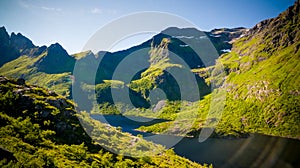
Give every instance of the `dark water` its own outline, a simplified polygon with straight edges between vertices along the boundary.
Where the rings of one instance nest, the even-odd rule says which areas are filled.
[[[167,147],[173,147],[175,152],[179,155],[199,163],[212,163],[214,167],[236,168],[256,167],[269,168],[273,167],[277,168],[289,168],[291,167],[300,168],[300,141],[292,139],[256,134],[249,135],[251,136],[247,138],[227,139],[217,138],[210,138],[200,144],[197,138],[184,138],[176,136],[164,135],[157,135],[149,133],[145,133],[133,130],[143,125],[150,125],[156,123],[163,122],[166,120],[153,120],[143,117],[139,117],[112,115],[108,115],[104,117],[100,115],[92,115],[93,118],[105,123],[108,123],[113,126],[120,126],[124,132],[128,132],[134,135],[141,134],[146,139],[166,146]]]

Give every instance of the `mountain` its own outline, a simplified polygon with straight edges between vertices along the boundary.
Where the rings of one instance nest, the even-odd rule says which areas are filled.
[[[200,131],[204,128],[211,127],[215,129],[215,136],[228,136],[233,137],[246,136],[250,133],[258,133],[270,135],[300,139],[300,111],[299,113],[300,105],[300,52],[299,48],[300,44],[300,32],[298,28],[300,25],[300,1],[298,0],[295,4],[274,18],[262,21],[244,33],[242,37],[233,41],[231,52],[223,54],[217,59],[215,65],[205,68],[194,69],[193,72],[204,78],[207,83],[214,83],[218,84],[219,88],[214,90],[212,94],[205,96],[203,100],[188,107],[179,113],[169,114],[169,116],[178,115],[183,115],[187,116],[192,114],[197,115],[197,120],[193,125],[189,135],[198,136]],[[141,130],[152,132],[161,132],[170,125],[174,125],[174,132],[175,134],[189,128],[182,123],[193,122],[193,119],[185,118],[181,121],[177,120],[173,122],[153,125],[148,127],[142,127]],[[223,98],[218,96],[221,92],[226,93]],[[223,107],[221,100],[226,100]],[[215,106],[211,105],[215,102]],[[216,98],[214,101],[214,94]]]
[[[17,34],[13,33],[12,33],[10,37],[10,45],[15,47],[17,50],[21,52],[27,49],[30,49],[35,47],[32,42],[32,41],[27,38],[20,33]]]
[[[202,102],[208,102],[212,95],[209,87],[214,83],[227,91],[226,103],[222,119],[213,116],[206,118],[199,117],[198,125],[194,127],[194,131],[200,131],[203,125],[221,121],[217,130],[221,134],[234,134],[256,132],[298,138],[299,125],[295,122],[300,118],[297,110],[299,106],[298,95],[300,89],[298,85],[299,81],[299,30],[299,0],[295,4],[277,17],[260,22],[251,29],[239,28],[227,29],[229,28],[215,29],[209,32],[202,32],[192,28],[180,28],[170,27],[143,43],[125,50],[111,53],[102,51],[95,54],[89,51],[79,53],[69,56],[59,44],[52,45],[44,50],[38,55],[33,56],[27,55],[20,55],[15,59],[3,65],[0,69],[1,74],[14,77],[20,77],[23,73],[27,82],[44,86],[58,91],[63,94],[72,96],[71,87],[72,82],[85,93],[88,99],[90,90],[81,86],[98,85],[97,98],[99,102],[112,101],[109,92],[112,87],[107,87],[107,83],[124,82],[123,88],[112,88],[130,90],[136,96],[138,100],[149,101],[151,96],[151,89],[161,89],[167,93],[166,98],[170,100],[178,100],[179,92],[173,76],[167,73],[167,70],[179,70],[183,72],[189,69],[196,75],[197,83],[203,98]],[[119,64],[130,56],[134,59],[131,68],[127,68],[122,74],[113,79],[112,77]],[[144,67],[132,77],[129,70],[143,62]],[[1,40],[7,42],[10,38],[2,27]],[[75,60],[77,65],[78,76],[71,76]],[[169,54],[165,57],[154,52],[167,49]],[[180,64],[175,58],[177,54],[187,65]],[[211,41],[216,50],[212,51],[207,41]],[[217,76],[220,69],[225,71],[225,76]],[[196,53],[194,48],[201,53],[201,59]],[[3,45],[6,51],[8,45]],[[131,76],[129,81],[124,80]],[[151,57],[156,54],[158,58]],[[31,46],[29,43],[23,46]],[[205,104],[205,110],[209,108]],[[234,114],[234,118],[230,117]]]
[[[78,70],[75,76],[78,81],[89,84],[97,83],[103,83],[104,80],[112,80],[113,75],[122,61],[132,58],[130,64],[132,66],[131,70],[127,68],[123,70],[121,75],[115,75],[113,80],[117,80],[125,82],[125,84],[130,84],[130,88],[139,94],[132,94],[135,95],[142,94],[145,99],[149,102],[149,91],[154,88],[159,88],[166,92],[167,98],[171,100],[178,100],[181,98],[180,91],[173,76],[167,73],[167,69],[170,70],[170,67],[161,66],[164,70],[164,72],[157,76],[151,76],[153,85],[146,84],[149,78],[150,73],[142,78],[142,74],[146,74],[147,68],[149,72],[154,67],[153,60],[151,60],[149,52],[155,47],[158,49],[164,39],[170,39],[166,47],[169,51],[168,62],[172,64],[182,64],[178,58],[181,58],[184,62],[186,67],[180,69],[187,72],[190,69],[209,66],[214,64],[220,53],[225,53],[221,50],[230,50],[230,42],[236,38],[239,38],[247,29],[243,28],[229,29],[215,30],[212,32],[202,32],[193,28],[179,28],[171,27],[154,36],[153,38],[137,46],[132,47],[126,50],[116,52],[112,53],[108,52],[99,52],[95,55],[90,52],[85,52],[73,55],[73,57],[77,58],[77,68]],[[201,96],[207,95],[210,91],[209,86],[199,76],[195,76],[198,84]],[[132,72],[137,66],[141,66],[145,66],[138,72]],[[111,97],[111,95],[103,94],[99,97]],[[136,103],[139,104],[144,104],[144,107],[150,107],[144,103]],[[216,52],[212,44],[218,47]],[[97,73],[91,72],[96,69],[98,69]],[[132,73],[136,73],[132,79]],[[211,44],[210,40],[216,42]],[[201,53],[201,58],[199,57],[198,53]],[[130,78],[133,82],[127,80]],[[193,97],[191,93],[189,98]],[[103,93],[105,91],[98,91]],[[140,99],[136,97],[135,100]],[[213,33],[218,35],[212,35]],[[147,85],[149,87],[143,87]]]
[[[300,66],[299,62],[300,58],[300,32],[298,28],[300,25],[300,13],[299,9],[300,5],[298,0],[295,4],[275,18],[269,19],[261,22],[256,25],[242,38],[233,43],[232,52],[223,55],[216,61],[223,65],[227,73],[226,81],[223,87],[227,90],[228,94],[226,101],[226,106],[219,127],[230,128],[237,131],[260,132],[267,134],[283,136],[296,138],[300,138],[299,130],[300,126],[298,123],[300,116],[299,110],[300,105],[299,96]],[[233,118],[229,114],[236,116]]]
[[[120,132],[115,127],[92,120],[87,113],[75,111],[75,103],[59,95],[52,91],[36,86],[18,83],[18,81],[0,76],[0,158],[0,167],[7,167],[92,167],[142,167],[140,166],[155,167],[159,166],[168,167],[170,164],[177,167],[205,167],[178,156],[171,150],[167,150],[163,147],[134,136]],[[116,150],[125,146],[131,146],[130,151],[137,154],[143,152],[148,155],[147,157],[135,158],[115,154],[107,150],[109,147]],[[152,155],[148,153],[149,151],[154,152],[159,152],[159,155]],[[96,142],[91,140],[88,134],[93,135]]]
[[[215,51],[210,51],[214,46],[207,46],[210,42],[207,41],[210,40],[213,44],[219,54],[224,53],[225,50],[231,49],[230,41],[231,41],[238,37],[248,29],[243,28],[231,29],[223,29],[232,32],[230,33],[235,35],[229,35],[224,31],[220,31],[218,35],[213,35],[214,31],[210,32],[202,32],[194,28],[182,28],[170,27],[160,33],[156,35],[151,39],[137,46],[135,46],[125,50],[112,53],[108,52],[98,52],[98,58],[103,58],[99,66],[104,68],[99,69],[97,76],[99,78],[96,79],[97,83],[104,79],[111,79],[112,73],[120,62],[126,57],[131,54],[133,54],[133,57],[142,57],[141,60],[149,58],[148,53],[151,47],[152,42],[154,46],[158,46],[164,38],[172,39],[171,40],[168,46],[169,51],[173,53],[181,58],[188,64],[191,69],[201,67],[209,66],[214,64],[214,60],[219,56]],[[199,57],[198,53],[202,53],[201,57],[208,60],[204,60],[207,65],[204,65],[203,61]],[[188,42],[191,46],[192,44],[193,49],[184,42]],[[209,56],[206,54],[210,52],[215,53]],[[199,50],[197,53],[193,50]]]
[[[0,66],[1,66],[6,63],[17,58],[19,55],[18,51],[17,50],[14,46],[10,45],[10,37],[7,32],[5,28],[4,27],[0,27],[0,60]]]
[[[24,77],[28,83],[40,85],[54,90],[61,94],[68,96],[72,96],[71,85],[73,78],[69,75],[72,75],[75,62],[77,62],[77,73],[76,80],[87,84],[101,84],[105,80],[111,80],[112,76],[120,62],[129,56],[129,55],[139,59],[134,59],[135,63],[131,64],[145,64],[145,67],[150,67],[148,53],[151,48],[151,44],[157,47],[164,38],[171,39],[168,48],[173,58],[177,55],[185,61],[190,68],[194,68],[206,66],[214,64],[214,60],[220,55],[215,51],[211,51],[216,54],[206,55],[208,40],[209,38],[216,45],[218,53],[223,53],[222,50],[227,50],[231,48],[230,41],[239,37],[241,33],[247,31],[244,28],[230,29],[215,30],[211,32],[202,32],[196,29],[188,28],[181,29],[172,27],[165,30],[155,36],[151,39],[137,46],[132,47],[126,50],[111,53],[102,51],[95,54],[90,51],[69,55],[63,47],[57,43],[53,44],[48,47],[44,46],[34,46],[30,40],[19,33],[17,34],[13,33],[10,37],[3,26],[2,26],[0,39],[4,43],[0,53],[3,54],[2,65],[0,68],[0,74],[15,78]],[[195,51],[185,44],[185,42],[195,46],[200,45],[204,47],[195,47],[203,54],[200,58],[204,58],[207,65],[204,64]],[[144,71],[140,71],[134,76],[138,77]],[[126,76],[132,75],[125,72],[121,75]],[[203,87],[203,80],[197,79]],[[162,78],[170,76],[170,75],[159,77]],[[203,93],[208,92],[203,89]],[[132,92],[134,96],[138,94]],[[219,35],[211,35],[215,33]],[[94,73],[97,68],[96,75]],[[175,95],[170,97],[177,97]],[[204,36],[207,35],[208,39]],[[163,87],[166,88],[167,84]],[[103,95],[109,97],[109,95]]]
[[[300,30],[300,1],[296,0],[294,5],[274,18],[265,20],[251,28],[215,29],[209,32],[201,32],[196,29],[170,27],[140,45],[121,51],[111,53],[102,51],[95,54],[89,51],[70,55],[58,44],[40,47],[34,46],[30,40],[20,34],[8,35],[4,27],[0,28],[0,51],[1,63],[0,74],[16,78],[23,77],[28,84],[1,76],[0,81],[0,155],[0,166],[33,167],[97,166],[102,167],[154,167],[171,165],[175,167],[183,166],[194,167],[201,166],[176,155],[170,149],[156,156],[143,157],[138,159],[124,156],[130,152],[140,154],[151,151],[162,151],[164,147],[120,131],[116,128],[93,120],[88,115],[92,113],[132,115],[164,119],[168,121],[147,126],[143,126],[137,129],[147,132],[197,137],[202,130],[211,130],[214,137],[227,137],[234,138],[251,136],[251,134],[261,134],[300,139],[300,72]],[[185,83],[191,73],[197,80],[197,86],[202,96],[195,99],[194,87],[186,90],[192,98],[180,99],[180,86],[170,71],[180,75]],[[126,104],[113,104],[111,91],[117,91],[119,100],[128,100],[123,97],[128,91],[136,109],[127,108]],[[118,65],[132,56],[134,62],[124,71],[118,69]],[[64,98],[75,94],[86,101],[75,103]],[[125,146],[130,148],[119,155],[109,152],[106,148],[121,149]],[[276,149],[282,149],[286,142],[276,140]],[[137,72],[129,71],[141,63],[145,65]],[[291,159],[289,167],[299,167],[299,162]],[[92,101],[95,99],[100,105],[100,110],[96,109]],[[35,85],[40,85],[56,90],[63,95]],[[211,41],[216,50],[210,50],[207,40]],[[77,89],[78,93],[71,92],[71,84]],[[76,61],[77,77],[72,71]],[[119,74],[116,78],[112,78],[117,69]],[[202,53],[200,59],[194,49]],[[89,107],[82,110],[80,103]],[[209,90],[211,86],[218,86],[213,91]],[[186,64],[181,63],[176,55],[180,57]],[[276,156],[279,164],[281,156]],[[125,110],[120,112],[118,106]],[[94,99],[91,93],[97,94]],[[94,141],[87,135],[92,135]],[[273,154],[268,159],[273,159]],[[92,69],[98,69],[97,73]],[[187,82],[183,86],[189,86]]]
[[[43,57],[38,61],[36,63],[34,66],[38,67],[38,71],[44,72],[50,74],[69,72],[72,72],[75,63],[75,59],[69,56],[69,55],[67,52],[60,44],[56,43],[51,45],[45,50],[45,56]]]

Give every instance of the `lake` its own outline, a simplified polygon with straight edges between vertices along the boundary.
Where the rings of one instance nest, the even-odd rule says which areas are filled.
[[[205,141],[200,143],[197,138],[185,138],[169,135],[160,135],[136,131],[135,129],[141,126],[145,126],[166,121],[162,119],[152,119],[141,117],[114,115],[105,115],[105,118],[100,115],[91,115],[93,118],[116,127],[121,127],[124,132],[128,132],[134,135],[141,134],[146,139],[165,146],[174,148],[175,153],[191,160],[202,164],[205,163],[212,163],[214,167],[230,168],[257,167],[261,167],[266,168],[270,167],[287,168],[293,167],[298,168],[300,167],[300,140],[269,136],[258,134],[252,134],[246,138],[235,138],[231,139],[221,138],[209,138]]]

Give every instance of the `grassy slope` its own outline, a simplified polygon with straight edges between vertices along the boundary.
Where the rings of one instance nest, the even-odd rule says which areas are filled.
[[[134,137],[129,134],[121,132],[114,128],[91,119],[87,113],[75,113],[73,102],[48,90],[39,87],[26,85],[17,85],[15,81],[6,79],[2,77],[0,79],[0,118],[1,122],[0,133],[0,153],[4,152],[8,155],[1,155],[1,159],[0,163],[1,167],[100,167],[201,167],[201,166],[188,160],[178,156],[171,150],[165,151],[163,147],[146,141],[141,138]],[[122,151],[124,154],[131,152],[138,154],[146,148],[151,149],[151,151],[161,151],[159,155],[151,155],[139,158],[132,158],[114,154],[105,150],[97,144],[116,149],[130,145],[132,147]],[[96,143],[92,142],[83,129],[80,124],[78,118],[85,124],[88,132],[95,136]],[[135,139],[134,144],[132,144],[132,139]]]
[[[220,80],[217,77],[211,78],[210,75],[216,69],[223,67],[227,74],[225,82],[221,88],[227,90],[226,104],[220,122],[215,126],[214,118],[210,116],[206,116],[210,106],[211,96],[206,96],[200,103],[200,111],[198,106],[194,107],[193,113],[200,113],[190,132],[192,134],[199,132],[204,127],[216,126],[216,133],[220,136],[239,136],[245,133],[259,133],[300,139],[300,115],[299,111],[300,107],[300,72],[300,52],[299,48],[300,44],[300,31],[295,27],[299,27],[299,0],[297,6],[292,7],[274,19],[265,21],[266,25],[262,28],[256,28],[248,35],[234,42],[232,52],[222,55],[217,61],[216,65],[208,68],[193,70],[193,72],[197,73],[206,78],[207,84],[212,80]],[[162,123],[146,127],[141,127],[140,130],[152,132],[162,132],[170,125],[180,121],[174,122]],[[186,113],[187,111],[183,109],[180,113]],[[184,130],[185,126],[180,129]],[[186,120],[181,121],[186,123]]]
[[[130,88],[137,92],[141,92],[144,98],[148,99],[148,97],[149,91],[154,89],[158,87],[159,83],[158,78],[162,76],[168,68],[173,68],[175,67],[182,68],[182,66],[178,64],[174,64],[170,62],[168,50],[168,45],[170,41],[168,39],[164,38],[158,46],[152,46],[150,52],[149,50],[150,57],[149,61],[150,63],[150,67],[148,68],[142,73],[140,78],[136,80],[131,81],[130,85],[129,86]],[[169,87],[171,86],[170,84]]]
[[[299,95],[300,85],[299,86],[300,78],[300,52],[299,48],[300,44],[300,30],[294,27],[300,27],[299,20],[300,16],[299,11],[299,0],[295,5],[272,20],[268,20],[266,24],[262,26],[261,30],[253,28],[254,34],[249,35],[239,40],[233,44],[232,52],[224,55],[218,60],[219,64],[223,64],[228,73],[226,81],[223,87],[227,89],[228,93],[226,104],[223,115],[224,116],[218,126],[220,130],[242,132],[257,132],[272,135],[296,138],[300,139],[300,115],[299,111],[300,107],[300,99]]]
[[[260,133],[279,136],[295,138],[300,139],[300,124],[299,126],[300,116],[299,111],[300,107],[299,86],[300,78],[299,73],[300,67],[299,63],[300,57],[300,52],[295,53],[292,46],[278,52],[266,60],[257,63],[248,70],[243,72],[241,71],[230,72],[224,85],[228,91],[224,110],[220,121],[217,125],[211,124],[212,116],[207,116],[210,106],[211,98],[210,94],[200,101],[200,106],[195,105],[190,111],[183,108],[180,112],[180,116],[186,113],[197,113],[198,117],[190,133],[193,134],[200,131],[202,127],[216,126],[216,133],[220,136],[240,136],[245,133]],[[234,60],[236,53],[231,53],[223,56],[218,60],[224,65],[234,67],[235,62],[239,62],[239,66],[242,65],[241,62],[246,62],[247,57],[240,58],[238,57]],[[167,123],[162,123],[146,127],[141,127],[140,130],[151,132],[161,132],[166,129],[172,124],[176,124],[174,121]],[[179,115],[177,112],[171,115]],[[181,121],[186,122],[186,120]]]
[[[64,95],[65,96],[69,96],[70,92],[71,80],[69,76],[71,74],[67,72],[66,73],[54,74],[49,74],[42,72],[38,72],[36,67],[34,67],[34,64],[41,59],[47,54],[45,53],[44,53],[39,56],[35,57],[29,57],[25,55],[21,56],[18,58],[12,61],[7,63],[1,67],[0,68],[0,74],[6,76],[14,78],[18,78],[22,76],[23,74],[26,81],[26,82],[30,84],[37,85],[48,88],[55,91],[60,94]]]

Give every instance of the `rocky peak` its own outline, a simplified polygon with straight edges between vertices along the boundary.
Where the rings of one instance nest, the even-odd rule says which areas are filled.
[[[292,23],[297,23],[297,22],[299,23],[300,7],[300,0],[296,0],[293,6],[291,6],[284,12],[279,15],[279,17],[283,17],[289,20],[291,20],[294,22]]]
[[[21,50],[22,51],[26,49],[34,48],[35,46],[32,42],[32,41],[28,39],[28,38],[24,36],[20,33],[17,34],[13,33],[12,32],[10,39],[10,45],[14,46],[17,50]]]
[[[39,69],[40,70],[47,73],[55,73],[70,72],[74,69],[73,68],[75,61],[75,59],[69,55],[65,49],[58,43],[57,43],[50,45],[46,50],[47,54],[42,59],[38,61],[36,65]]]
[[[285,47],[291,45],[300,40],[300,34],[298,30],[300,26],[300,0],[296,0],[298,1],[295,1],[294,5],[290,7],[285,11],[278,15],[277,17],[265,20],[257,24],[251,29],[249,31],[246,35],[248,36],[248,39],[254,38],[258,36],[264,37],[261,43],[265,43],[267,41],[271,41],[268,45],[267,51],[271,51],[273,49],[271,48],[276,48]]]
[[[56,44],[52,44],[47,48],[48,56],[54,56],[59,58],[57,59],[61,59],[61,57],[66,56],[70,57],[69,56],[67,52],[59,43],[54,43]]]
[[[6,30],[5,27],[0,27],[0,47],[4,46],[8,46],[9,44],[9,35]]]
[[[62,46],[58,43],[53,43],[55,44],[51,44],[48,48],[48,50],[64,50]]]
[[[174,27],[170,27],[166,29],[161,32],[163,34],[164,34],[172,36],[186,36],[193,37],[191,36],[195,37],[194,36],[196,37],[202,34],[203,34],[203,33],[195,28],[180,28]]]
[[[6,63],[17,58],[20,54],[16,48],[14,46],[10,45],[10,37],[5,28],[6,27],[0,27],[0,67]]]

